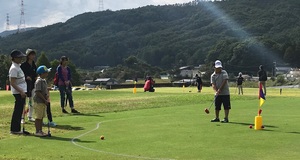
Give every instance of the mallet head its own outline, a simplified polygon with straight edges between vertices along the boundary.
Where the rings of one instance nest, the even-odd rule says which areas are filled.
[[[206,107],[205,109],[205,113],[209,114],[209,111]]]

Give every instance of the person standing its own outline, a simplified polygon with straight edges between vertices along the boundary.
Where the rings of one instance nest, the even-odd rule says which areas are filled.
[[[211,76],[211,82],[213,89],[215,92],[215,118],[210,121],[213,122],[220,122],[219,115],[221,108],[222,103],[224,108],[225,113],[225,117],[224,118],[221,122],[226,123],[230,122],[229,121],[228,115],[229,117],[229,111],[231,108],[230,99],[230,95],[228,81],[229,77],[226,71],[222,69],[222,64],[220,60],[216,60],[214,66],[215,70],[213,74]]]
[[[27,88],[28,106],[28,120],[32,122],[36,121],[35,120],[32,116],[33,112],[32,100],[32,96],[34,91],[34,87],[35,81],[37,77],[36,70],[37,68],[35,62],[36,53],[35,51],[31,49],[27,49],[26,52],[26,60],[25,62],[21,64],[21,68],[25,75],[25,79],[27,84]],[[26,117],[22,117],[22,123],[24,123],[24,118]]]
[[[23,58],[27,56],[20,51],[18,50],[13,50],[10,55],[11,55],[12,60],[12,64],[9,70],[9,78],[11,87],[11,91],[15,99],[14,109],[13,111],[10,130],[11,134],[29,134],[29,132],[25,131],[23,127],[23,131],[21,131],[21,121],[22,115],[24,108],[26,99],[27,85],[25,80],[25,76],[20,66]]]
[[[65,56],[62,56],[60,59],[60,64],[57,68],[58,77],[59,77],[58,83],[58,87],[60,92],[60,96],[62,112],[64,113],[68,113],[65,109],[65,100],[68,101],[69,101],[69,105],[72,113],[81,113],[74,108],[74,104],[72,94],[72,85],[70,79],[71,81],[71,71],[69,67],[67,66],[69,58]]]
[[[202,88],[202,80],[200,76],[199,77],[197,73],[195,76],[195,78],[197,85],[198,92],[201,92]]]
[[[42,65],[43,66],[39,66],[37,70],[37,74],[40,76],[36,79],[35,85],[34,106],[35,118],[35,125],[36,131],[35,135],[37,136],[44,137],[49,135],[45,133],[42,130],[43,119],[46,115],[46,108],[49,104],[49,93],[47,87],[47,83],[45,79],[46,77],[47,79],[48,74],[51,70],[52,69],[48,69],[46,66]]]
[[[239,72],[239,75],[237,79],[237,84],[238,92],[239,96],[241,93],[243,96],[243,85],[242,85],[244,81],[244,77],[243,79],[242,74],[243,73]]]
[[[259,84],[257,85],[262,84],[264,92],[265,97],[267,92],[266,90],[266,86],[267,76],[266,70],[265,72],[264,67],[265,66],[261,65],[259,66],[259,70],[257,74],[258,74],[259,80]]]

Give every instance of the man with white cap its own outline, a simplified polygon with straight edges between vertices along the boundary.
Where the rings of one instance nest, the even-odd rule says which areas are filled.
[[[230,95],[228,81],[229,77],[226,71],[222,69],[222,64],[220,60],[216,60],[214,64],[215,71],[214,72],[211,76],[211,83],[213,88],[215,92],[215,118],[210,121],[213,122],[220,122],[219,116],[219,113],[221,109],[221,105],[223,104],[224,109],[225,113],[225,117],[224,118],[221,122],[226,123],[230,122],[229,121],[228,117],[229,115],[229,110],[231,109],[230,100]]]

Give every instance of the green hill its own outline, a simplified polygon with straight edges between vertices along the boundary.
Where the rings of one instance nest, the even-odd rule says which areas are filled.
[[[289,63],[293,66],[300,66],[300,39],[300,0],[228,0],[227,1],[205,2],[193,2],[185,4],[158,6],[148,6],[130,10],[106,11],[91,13],[85,13],[74,17],[63,23],[58,23],[34,30],[12,35],[4,38],[0,38],[0,52],[7,55],[12,49],[17,48],[24,51],[28,47],[37,49],[39,53],[44,50],[50,60],[56,59],[63,55],[69,56],[77,67],[84,68],[90,68],[103,65],[116,66],[128,57],[133,55],[151,65],[167,69],[182,65],[197,65],[211,62],[218,58],[224,62],[225,66],[234,72],[243,71],[257,71],[258,64],[265,64],[270,70],[275,60],[280,64]]]

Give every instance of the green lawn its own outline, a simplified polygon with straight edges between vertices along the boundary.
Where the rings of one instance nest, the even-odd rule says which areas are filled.
[[[264,129],[260,130],[249,129],[249,125],[253,125],[258,109],[258,88],[248,88],[244,90],[245,95],[240,96],[235,93],[235,88],[231,88],[231,97],[232,109],[230,113],[230,123],[226,124],[220,123],[211,123],[210,119],[214,118],[213,107],[210,114],[205,114],[204,109],[209,107],[213,99],[213,92],[211,88],[204,88],[202,93],[197,93],[195,88],[181,88],[157,88],[155,93],[144,93],[140,87],[137,94],[133,94],[131,89],[91,91],[74,91],[74,99],[76,108],[83,113],[79,115],[62,114],[59,105],[59,95],[57,91],[51,92],[52,108],[54,120],[59,126],[51,128],[52,137],[41,138],[33,136],[17,136],[8,134],[13,104],[13,97],[10,92],[0,91],[1,106],[0,137],[0,159],[108,159],[199,159],[210,160],[221,159],[230,160],[234,159],[238,160],[243,159],[247,160],[258,159],[270,160],[283,159],[299,159],[300,155],[298,151],[300,130],[300,112],[299,108],[300,98],[299,89],[284,89],[281,96],[278,89],[268,88],[267,100],[262,107],[262,113]],[[33,132],[34,128],[33,123],[28,122],[25,126],[28,131]],[[105,137],[104,141],[99,139],[101,135]],[[225,116],[222,110],[220,116]]]

